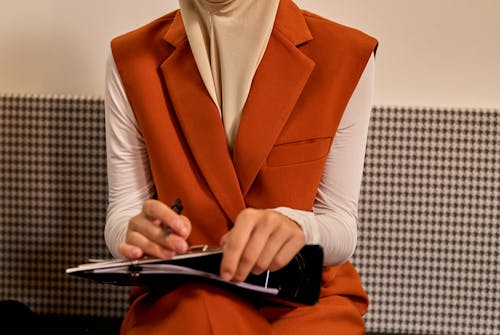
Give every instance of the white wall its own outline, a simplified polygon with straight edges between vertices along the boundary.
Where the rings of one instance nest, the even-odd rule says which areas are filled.
[[[304,7],[345,24],[357,27],[377,37],[380,43],[377,60],[376,104],[393,105],[477,107],[500,107],[500,0],[300,0],[296,2]],[[177,6],[176,0],[0,0],[0,93],[40,93],[102,96],[104,64],[109,41],[112,37],[145,23]]]

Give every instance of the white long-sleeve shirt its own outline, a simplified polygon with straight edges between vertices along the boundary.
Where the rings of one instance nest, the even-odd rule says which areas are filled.
[[[351,257],[355,249],[357,241],[357,214],[369,121],[372,106],[374,73],[374,56],[372,55],[366,66],[341,120],[330,149],[315,200],[312,212],[301,211],[285,207],[274,208],[299,224],[304,231],[306,244],[320,244],[324,250],[324,265],[339,265]],[[113,58],[109,56],[107,65],[105,90],[106,134],[108,171],[109,202],[105,232],[105,237],[108,248],[115,257],[121,257],[118,251],[118,245],[124,241],[129,219],[141,212],[144,201],[153,198],[154,187],[144,140],[127,97]]]

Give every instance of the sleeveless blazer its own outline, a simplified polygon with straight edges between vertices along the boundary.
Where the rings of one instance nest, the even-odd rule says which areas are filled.
[[[204,85],[195,63],[179,11],[168,14],[143,27],[114,39],[111,44],[112,52],[128,98],[144,137],[158,199],[168,204],[178,196],[183,202],[185,215],[190,218],[193,226],[189,243],[217,245],[221,236],[230,229],[238,213],[246,207],[269,208],[284,206],[307,211],[311,211],[329,149],[344,110],[369,59],[377,45],[376,40],[360,31],[337,24],[300,9],[290,0],[281,0],[272,33],[264,55],[253,80],[251,89],[243,111],[232,154],[228,149],[225,133],[220,115]],[[322,295],[340,294],[354,297],[360,310],[366,309],[366,297],[353,266],[348,262],[340,266],[325,268]]]

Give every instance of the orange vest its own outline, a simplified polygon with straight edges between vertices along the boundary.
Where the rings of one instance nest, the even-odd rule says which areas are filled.
[[[204,85],[193,58],[179,10],[171,13],[139,29],[112,40],[112,52],[128,98],[145,140],[158,199],[168,204],[177,197],[183,200],[185,214],[193,224],[189,243],[218,245],[220,237],[231,227],[238,213],[246,207],[269,208],[284,206],[307,211],[311,211],[327,155],[341,117],[369,58],[378,44],[376,40],[356,30],[336,24],[299,9],[289,0],[281,0],[275,23],[267,48],[255,75],[243,112],[232,155],[229,151],[220,115]],[[322,295],[341,294],[360,298],[360,308],[365,309],[365,294],[350,262],[338,267],[325,269]]]

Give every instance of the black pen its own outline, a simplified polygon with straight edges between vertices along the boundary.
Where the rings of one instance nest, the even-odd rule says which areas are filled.
[[[183,209],[183,206],[181,200],[178,198],[176,198],[173,202],[170,207],[174,212],[180,215]]]
[[[178,198],[174,200],[170,207],[174,212],[180,215],[182,213],[183,207],[181,200]],[[167,236],[171,234],[173,230],[172,229],[170,226],[166,226],[163,230],[164,236]]]
[[[174,212],[180,215],[183,209],[183,206],[181,200],[177,198],[173,202],[170,207]],[[207,244],[201,244],[199,245],[195,245],[191,246],[188,248],[188,252],[204,252],[209,249]],[[164,232],[164,236],[166,236],[170,235],[173,231],[171,227],[167,226],[166,226],[163,231]]]

